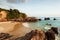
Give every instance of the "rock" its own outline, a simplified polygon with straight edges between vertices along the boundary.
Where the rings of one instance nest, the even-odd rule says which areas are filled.
[[[41,21],[41,19],[37,19],[40,21]]]
[[[40,30],[32,30],[32,31],[26,34],[25,36],[16,38],[15,40],[35,40],[33,39],[38,40],[45,40],[45,34],[42,30],[38,31]]]
[[[52,25],[48,23],[45,25],[51,26],[52,26]]]
[[[46,34],[46,39],[49,40],[55,40],[55,34],[58,34],[58,28],[54,27],[52,27],[52,28],[48,30],[45,34]]]
[[[35,30],[35,34],[36,33],[31,39],[31,40],[35,40],[33,39],[38,40],[46,40],[45,33],[43,30]]]
[[[56,18],[52,19],[55,20],[56,20]]]
[[[52,30],[48,30],[45,34],[46,34],[46,39],[49,40],[55,40],[55,35],[53,31]]]
[[[26,34],[25,36],[16,38],[15,40],[30,40],[31,38],[34,34],[33,29],[32,31]]]
[[[28,17],[24,20],[27,22],[37,22],[39,20],[35,17]]]
[[[0,40],[4,40],[9,39],[13,36],[7,33],[0,33]]]
[[[49,16],[48,18],[44,18],[44,20],[50,20]]]
[[[58,34],[58,28],[56,27],[52,27],[51,30],[53,30],[55,34]]]

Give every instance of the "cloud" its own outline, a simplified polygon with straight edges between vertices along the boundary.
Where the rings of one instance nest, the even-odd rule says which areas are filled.
[[[23,2],[28,2],[28,0],[23,0]]]
[[[27,0],[0,0],[0,8],[9,8],[16,9],[16,6],[14,5],[21,5],[18,3],[25,3],[29,1]]]
[[[7,0],[8,3],[19,3],[19,0]]]
[[[21,3],[28,2],[28,0],[7,0],[8,3]]]
[[[0,0],[0,8],[4,8],[8,9],[9,8],[15,8],[12,4],[5,2],[8,0]]]
[[[10,4],[8,4],[8,6],[9,8],[16,9],[15,6],[14,6]]]

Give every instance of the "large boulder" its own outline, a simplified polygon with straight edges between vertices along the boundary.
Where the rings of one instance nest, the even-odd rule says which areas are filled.
[[[56,20],[56,18],[52,19],[55,20]]]
[[[26,34],[25,36],[16,38],[15,40],[45,40],[45,32],[44,32],[41,30],[32,30],[32,31]]]
[[[48,18],[44,18],[44,20],[50,20],[49,16]]]
[[[55,34],[58,34],[58,28],[56,27],[52,27],[52,28],[48,30],[45,34],[46,34],[46,39],[49,40],[55,40]]]
[[[41,21],[41,19],[37,19],[40,21]]]
[[[13,36],[7,33],[0,33],[0,40],[8,40]]]
[[[53,31],[52,30],[48,30],[45,34],[46,34],[46,39],[49,40],[55,40],[55,35]]]
[[[51,30],[56,34],[58,34],[58,28],[56,27],[52,27]]]

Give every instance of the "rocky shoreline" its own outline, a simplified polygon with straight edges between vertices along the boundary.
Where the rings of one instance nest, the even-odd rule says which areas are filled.
[[[14,35],[10,35],[9,33],[0,33],[0,40],[55,40],[55,34],[59,35],[58,34],[58,29],[54,27],[52,27],[52,28],[45,32],[42,30],[33,30],[25,34],[24,36],[20,37],[13,38]]]
[[[0,40],[45,40],[46,38],[46,36],[50,37],[49,38],[49,40],[55,40],[55,34],[58,34],[58,28],[53,27],[49,30],[48,30],[45,32],[42,30],[41,29],[37,30],[38,29],[34,30],[33,30],[28,27],[24,27],[26,26],[22,25],[22,22],[15,22],[9,21],[11,22],[4,22],[0,23],[0,27],[1,27],[5,29],[1,31],[1,28],[0,29]],[[49,36],[50,34],[51,36],[52,37]],[[45,34],[49,34],[47,35]]]

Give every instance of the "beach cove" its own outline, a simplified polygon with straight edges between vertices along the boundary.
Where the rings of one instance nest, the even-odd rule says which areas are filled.
[[[22,22],[14,22],[8,21],[10,22],[0,22],[0,33],[8,33],[12,35],[14,35],[14,37],[18,37],[23,36],[27,33],[31,31],[31,29],[26,27],[25,28]]]
[[[22,37],[33,30],[37,29],[40,30],[46,31],[52,27],[57,27],[59,32],[58,37],[56,34],[56,40],[60,40],[59,36],[60,38],[60,26],[59,28],[60,24],[59,25],[60,21],[60,18],[56,19],[58,20],[51,20],[53,19],[49,20],[43,20],[36,22],[18,22],[12,21],[0,22],[0,34],[1,32],[4,33],[8,33],[14,36],[13,37],[13,38]],[[47,25],[47,23],[48,23],[48,24]],[[51,25],[50,26],[50,24],[51,24]]]

